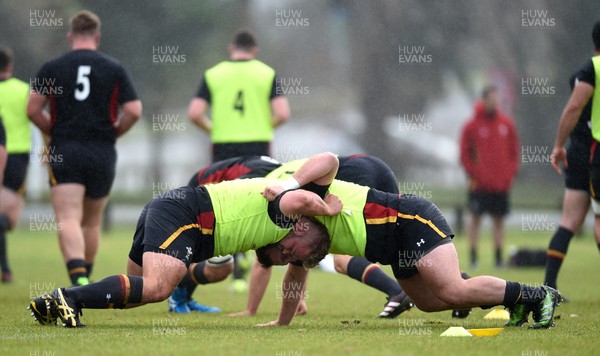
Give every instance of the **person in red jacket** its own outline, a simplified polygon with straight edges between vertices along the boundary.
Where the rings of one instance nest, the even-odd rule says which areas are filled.
[[[488,213],[492,216],[496,261],[496,267],[503,267],[502,252],[504,241],[504,217],[509,211],[509,191],[518,169],[518,161],[519,141],[514,122],[498,109],[498,94],[495,86],[489,86],[484,89],[482,97],[475,105],[474,117],[468,121],[463,129],[460,141],[460,159],[470,181],[468,205],[472,215],[467,231],[470,243],[471,268],[477,268],[477,250],[481,218],[484,213]]]

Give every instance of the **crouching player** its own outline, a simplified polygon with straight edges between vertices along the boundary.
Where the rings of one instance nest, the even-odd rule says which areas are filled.
[[[270,179],[280,180],[289,178],[307,159],[298,160],[282,164],[268,157],[260,156],[245,156],[220,161],[197,172],[190,181],[189,186],[195,186],[240,178],[250,178],[266,176]],[[364,258],[344,255],[334,255],[334,262],[336,271],[381,291],[386,294],[388,301],[384,304],[384,309],[378,316],[382,318],[394,318],[414,306],[395,279],[389,277],[380,267]],[[232,271],[231,256],[224,256],[190,265],[189,271],[169,299],[169,311],[187,313],[191,311],[220,311],[220,309],[199,304],[191,296],[198,284],[208,284],[224,280]],[[396,177],[390,168],[381,160],[375,157],[362,154],[339,157],[339,169],[336,176],[337,179],[364,185],[388,192],[398,193]],[[252,268],[247,308],[244,312],[230,314],[230,316],[246,316],[255,314],[265,293],[271,274],[271,269],[262,267],[257,260]],[[295,315],[301,315],[307,312],[306,302],[302,300],[299,304]]]
[[[531,312],[535,322],[531,327],[535,329],[547,328],[553,325],[554,310],[561,300],[559,293],[553,288],[546,286],[535,287],[490,276],[479,276],[468,279],[462,278],[456,249],[452,243],[453,233],[438,208],[428,200],[412,195],[402,195],[382,192],[375,189],[335,180],[328,191],[340,197],[343,203],[341,214],[329,217],[315,217],[327,227],[332,242],[330,253],[365,257],[370,261],[391,265],[395,276],[402,287],[418,308],[427,312],[477,307],[488,308],[502,304],[510,310],[510,318],[506,326],[520,326],[526,322]],[[288,325],[293,318],[299,300],[293,297],[300,294],[292,289],[304,285],[308,271],[299,266],[289,265],[283,283],[291,292],[283,291],[284,298],[278,319],[260,326]],[[277,243],[257,249],[257,258],[265,266],[285,264],[285,257],[281,252],[282,246]],[[294,191],[278,185],[266,187],[265,197],[276,202]],[[312,222],[301,219],[309,230],[314,227]]]
[[[203,187],[183,187],[170,191],[151,200],[142,211],[135,233],[127,264],[127,275],[115,275],[87,285],[70,288],[60,288],[34,299],[29,306],[35,319],[43,325],[54,325],[59,317],[67,328],[84,326],[79,319],[82,309],[130,308],[166,300],[187,272],[190,263],[205,260],[214,256],[243,252],[281,241],[281,258],[287,263],[302,260],[304,267],[314,267],[327,253],[330,243],[327,230],[317,222],[315,228],[308,230],[294,229],[295,223],[301,216],[334,215],[341,211],[341,201],[333,194],[322,199],[317,194],[301,189],[295,190],[275,202],[269,202],[261,195],[268,181],[261,179],[232,181]],[[337,156],[328,153],[315,156],[304,164],[284,186],[297,188],[297,183],[317,191],[325,191],[337,172]]]

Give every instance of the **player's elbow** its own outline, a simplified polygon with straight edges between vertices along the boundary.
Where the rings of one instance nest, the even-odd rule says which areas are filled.
[[[207,103],[204,99],[200,98],[194,98],[190,103],[188,109],[188,118],[194,123],[200,125],[202,121],[205,112],[207,108]]]
[[[282,96],[278,96],[271,100],[271,108],[273,120],[273,126],[276,127],[283,123],[287,122],[291,115],[289,104],[286,98]]]
[[[136,100],[125,103],[122,108],[124,113],[130,120],[134,122],[138,121],[141,117],[142,113],[142,104],[140,100]]]
[[[571,117],[579,117],[581,112],[583,108],[579,105],[575,103],[568,103],[566,107],[565,108],[565,114],[569,115]]]
[[[40,107],[36,105],[31,102],[30,101],[27,105],[26,109],[26,113],[28,117],[31,120],[35,118],[39,113],[40,111]]]
[[[328,166],[333,167],[338,167],[339,165],[339,161],[338,156],[331,152],[324,152],[320,154],[320,159],[324,161]]]
[[[290,115],[291,117],[289,109],[285,109],[287,110],[281,110],[275,114],[276,122],[279,124],[285,123],[285,122],[289,121]]]

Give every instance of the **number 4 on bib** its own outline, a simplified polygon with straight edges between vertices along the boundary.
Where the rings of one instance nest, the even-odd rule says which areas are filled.
[[[243,91],[239,90],[241,91],[238,91],[234,105],[234,110],[235,110],[239,111],[242,116],[244,113],[244,106],[243,95]]]

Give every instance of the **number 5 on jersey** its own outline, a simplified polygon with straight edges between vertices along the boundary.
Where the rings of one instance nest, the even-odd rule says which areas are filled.
[[[233,106],[234,110],[238,110],[243,117],[244,111],[244,107],[243,92],[241,89],[237,94],[236,99]]]
[[[91,66],[82,65],[78,67],[78,68],[76,81],[77,85],[75,89],[74,96],[76,100],[81,101],[85,100],[89,96],[90,90],[90,83],[89,76],[91,72]]]

